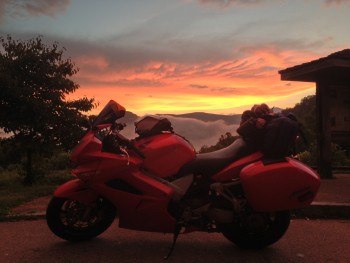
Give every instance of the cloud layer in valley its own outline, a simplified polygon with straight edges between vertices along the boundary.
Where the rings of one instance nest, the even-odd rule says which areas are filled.
[[[198,152],[203,145],[208,146],[215,145],[219,140],[220,136],[225,134],[229,131],[232,135],[236,135],[236,129],[238,128],[238,124],[234,124],[228,125],[222,120],[207,122],[200,120],[192,118],[185,118],[166,115],[161,116],[167,118],[172,124],[173,129],[174,127],[174,132],[186,138],[194,147]],[[129,122],[122,132],[125,136],[131,139],[138,136],[135,132],[134,122]],[[143,117],[141,117],[136,120],[139,120]]]

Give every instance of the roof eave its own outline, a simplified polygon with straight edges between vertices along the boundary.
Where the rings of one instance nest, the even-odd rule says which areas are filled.
[[[320,75],[325,73],[328,69],[335,68],[348,68],[350,71],[350,60],[346,59],[332,58],[328,58],[299,65],[279,71],[279,73],[281,76],[281,80],[297,81],[310,82],[315,82]]]

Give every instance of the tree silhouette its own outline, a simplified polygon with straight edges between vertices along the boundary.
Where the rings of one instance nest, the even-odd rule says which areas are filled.
[[[288,108],[282,111],[282,115],[283,114],[293,113],[296,117],[300,126],[300,128],[309,144],[316,143],[316,95],[311,95],[301,99],[301,101],[292,108]],[[299,140],[297,140],[295,147],[297,152],[305,151],[309,146],[302,138]]]
[[[44,44],[41,37],[34,38],[27,41],[13,40],[9,34],[6,38],[0,37],[1,48],[0,48],[0,127],[13,136],[9,139],[21,144],[26,153],[27,159],[25,183],[32,184],[34,179],[31,170],[31,156],[34,151],[56,147],[71,148],[78,140],[82,130],[81,124],[84,117],[83,112],[87,112],[95,106],[94,100],[85,97],[74,100],[67,100],[66,96],[78,89],[79,85],[69,78],[79,71],[69,57],[67,60],[63,58],[63,49],[59,49],[57,42],[53,43],[51,47]]]

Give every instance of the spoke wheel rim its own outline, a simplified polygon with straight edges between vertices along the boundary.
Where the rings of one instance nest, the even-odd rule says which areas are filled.
[[[98,214],[98,209],[96,209],[96,204],[94,208],[94,206],[87,206],[77,201],[67,200],[62,206],[60,213],[60,217],[61,221],[64,225],[73,229],[80,230],[91,228],[92,226],[96,225],[100,218],[101,218]]]

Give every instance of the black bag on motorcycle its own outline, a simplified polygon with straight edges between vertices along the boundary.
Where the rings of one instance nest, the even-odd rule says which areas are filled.
[[[277,116],[270,119],[265,125],[263,133],[262,150],[265,155],[273,157],[284,157],[290,154],[298,135],[299,130],[299,126],[296,120],[289,116]]]
[[[167,118],[156,116],[147,116],[137,122],[135,122],[135,132],[142,137],[145,137],[154,135],[159,134],[163,132],[173,132],[172,124],[171,123]]]
[[[293,115],[290,114],[286,116],[276,115],[267,115],[263,117],[265,119],[266,123],[263,128],[256,128],[256,118],[251,118],[245,122],[237,129],[237,133],[242,136],[245,141],[253,145],[255,149],[262,151],[266,156],[271,157],[284,157],[289,155],[297,137],[299,132],[299,125],[296,119]]]

